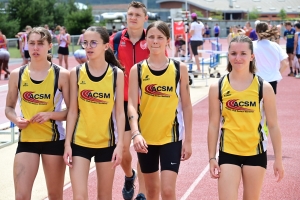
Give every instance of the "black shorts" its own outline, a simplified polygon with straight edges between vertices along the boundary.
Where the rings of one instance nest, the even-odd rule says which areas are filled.
[[[162,145],[148,145],[148,153],[137,153],[139,162],[141,169],[142,173],[150,173],[157,172],[159,169],[159,162],[160,160],[161,167],[161,171],[166,170],[174,171],[174,172],[178,173],[179,168],[180,164],[182,145],[182,141],[177,141],[179,142],[173,142]]]
[[[296,54],[296,56],[299,60],[300,58],[300,54]]]
[[[292,47],[286,47],[286,53],[289,54],[293,54],[294,50],[294,48]]]
[[[214,37],[215,35],[215,37],[219,37],[219,33],[215,33]]]
[[[273,89],[275,94],[277,93],[277,81],[272,81],[274,82],[269,82],[271,85]]]
[[[115,146],[108,147],[104,148],[91,148],[85,147],[71,143],[72,152],[72,156],[77,156],[85,158],[91,161],[91,158],[94,157],[94,161],[97,162],[110,162],[112,158],[113,153],[115,148]]]
[[[198,55],[198,51],[197,53],[198,49],[198,46],[202,46],[203,45],[203,41],[195,41],[191,40],[191,47],[193,54],[194,55]]]
[[[60,141],[41,142],[18,142],[18,146],[16,152],[16,154],[24,152],[35,153],[40,155],[41,154],[54,155],[58,155],[62,156],[64,153],[64,146],[65,140],[58,140]]]
[[[67,47],[59,47],[58,50],[58,54],[65,55],[69,55],[69,48]]]
[[[24,50],[24,56],[26,59],[30,59],[30,55],[28,50]]]
[[[235,155],[227,153],[220,151],[219,154],[219,159],[218,161],[219,165],[226,164],[231,164],[243,167],[243,165],[252,166],[260,166],[266,169],[267,167],[267,153],[266,151],[261,154],[256,155],[252,156],[243,156]]]
[[[128,116],[128,112],[127,114],[128,110],[128,101],[124,101],[124,106],[125,120],[125,131],[130,131],[131,130],[129,121]]]

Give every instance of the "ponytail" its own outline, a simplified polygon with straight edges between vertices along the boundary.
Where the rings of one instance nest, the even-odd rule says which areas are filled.
[[[51,54],[47,54],[47,60],[50,62],[52,62],[52,55]]]
[[[119,68],[123,71],[124,71],[124,68],[116,58],[112,49],[109,47],[105,52],[105,60],[106,62],[118,67]]]

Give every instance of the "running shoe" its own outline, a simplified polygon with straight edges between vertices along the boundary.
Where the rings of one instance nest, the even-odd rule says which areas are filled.
[[[300,78],[300,73],[297,73],[299,74],[294,77],[296,78]]]
[[[133,169],[132,168],[133,176],[131,177],[126,177],[125,175],[125,180],[124,185],[122,191],[123,199],[126,200],[132,200],[134,193],[135,186],[134,184],[136,177],[137,174],[135,170]]]
[[[146,198],[144,194],[143,193],[139,193],[135,199],[136,200],[146,200]]]
[[[292,72],[287,75],[293,77],[295,76],[293,72]]]

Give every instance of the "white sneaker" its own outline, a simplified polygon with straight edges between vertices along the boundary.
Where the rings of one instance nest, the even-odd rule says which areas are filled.
[[[300,78],[300,73],[296,75],[295,78]]]

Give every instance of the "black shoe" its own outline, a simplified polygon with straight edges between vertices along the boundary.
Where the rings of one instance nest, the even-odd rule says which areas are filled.
[[[221,76],[220,72],[219,74],[218,72],[216,78],[220,78]]]
[[[146,198],[144,194],[143,193],[139,193],[135,199],[136,200],[146,200]]]
[[[214,74],[210,74],[210,78],[215,78]]]
[[[122,191],[123,199],[126,200],[132,200],[134,193],[134,191],[135,187],[134,182],[136,178],[136,172],[133,168],[132,173],[133,171],[133,176],[131,177],[126,177],[125,175],[125,180],[124,185]]]

